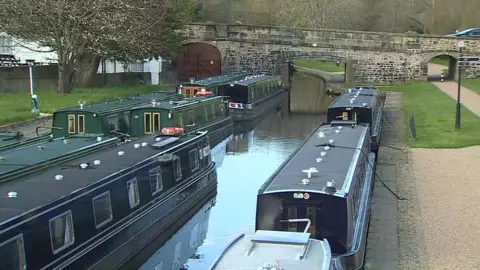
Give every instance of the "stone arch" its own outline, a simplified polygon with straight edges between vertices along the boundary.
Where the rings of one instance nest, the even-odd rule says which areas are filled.
[[[441,80],[442,71],[447,70],[446,75],[444,71],[444,76],[443,76],[445,80],[452,80],[456,77],[457,73],[458,63],[458,54],[448,52],[442,53],[433,53],[427,54],[421,58],[420,67],[422,77],[427,78],[427,80],[433,80],[431,81]],[[431,63],[432,60],[439,57],[442,57],[448,59],[448,64],[447,62],[445,68],[442,68],[439,64],[435,63]]]
[[[220,75],[222,70],[222,50],[217,46],[215,42],[209,42],[198,40],[190,40],[182,43],[183,48],[174,59],[174,65],[176,70],[177,76],[180,81],[185,81],[190,79],[188,78],[193,78],[198,79]]]

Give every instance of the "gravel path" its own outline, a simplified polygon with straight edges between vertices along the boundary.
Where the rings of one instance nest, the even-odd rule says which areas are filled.
[[[418,184],[418,188],[422,222],[425,233],[426,250],[428,254],[428,269],[480,269],[480,257],[475,255],[480,249],[480,218],[478,214],[480,209],[480,190],[478,183],[480,176],[480,146],[459,149],[411,149],[411,171]]]

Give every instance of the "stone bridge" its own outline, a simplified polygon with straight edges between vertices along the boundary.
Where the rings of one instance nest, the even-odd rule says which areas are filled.
[[[254,72],[262,71],[279,72],[288,60],[298,58],[312,58],[343,62],[346,66],[346,80],[351,81],[386,82],[426,79],[428,74],[428,62],[436,56],[445,55],[450,57],[450,70],[457,66],[458,52],[458,41],[463,40],[465,45],[464,50],[464,55],[469,57],[469,61],[465,62],[464,75],[470,77],[480,77],[480,39],[471,39],[449,38],[441,36],[423,35],[409,35],[390,33],[335,30],[290,28],[244,25],[208,24],[189,24],[184,31],[187,38],[183,54],[179,55],[174,62],[177,67],[177,72],[182,73],[184,77],[206,77],[216,75],[220,72],[245,71]]]

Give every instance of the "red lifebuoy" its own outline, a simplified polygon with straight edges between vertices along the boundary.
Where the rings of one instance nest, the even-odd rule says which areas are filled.
[[[213,92],[209,91],[206,91],[202,92],[197,92],[197,95],[200,96],[208,96],[213,95]]]
[[[167,128],[162,128],[162,130],[161,132],[166,135],[182,135],[184,133],[184,129],[183,128],[171,127],[165,127]]]

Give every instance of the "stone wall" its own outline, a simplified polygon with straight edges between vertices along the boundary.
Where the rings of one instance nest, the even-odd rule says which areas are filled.
[[[365,81],[378,82],[426,79],[427,75],[427,65],[430,59],[436,56],[445,54],[457,58],[457,48],[458,38],[449,38],[441,36],[428,36],[424,35],[408,36],[400,34],[316,29],[303,29],[241,25],[223,25],[191,24],[185,29],[185,33],[188,37],[188,43],[205,42],[218,48],[222,56],[222,72],[239,71],[247,71],[251,72],[280,70],[276,66],[282,63],[287,59],[298,58],[314,58],[345,62],[349,70],[353,72],[352,76],[346,76],[355,81]],[[480,40],[463,39],[465,44],[464,54],[470,56],[480,56]],[[480,76],[477,71],[476,65],[469,65],[465,73]]]
[[[30,92],[29,71],[28,66],[21,66],[19,67],[0,67],[0,93],[5,92]],[[129,84],[139,84],[143,83],[147,84],[151,84],[151,77],[150,73],[108,73],[106,74],[96,74],[93,84],[94,87],[110,85],[115,86]],[[56,89],[58,78],[58,65],[42,65],[33,67],[33,72],[34,90],[43,90]]]

